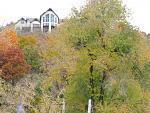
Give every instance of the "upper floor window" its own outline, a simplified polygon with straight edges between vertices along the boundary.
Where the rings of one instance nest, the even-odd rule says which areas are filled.
[[[46,17],[46,22],[49,22],[49,14],[47,14]]]
[[[45,17],[43,17],[43,22],[45,22]]]
[[[55,15],[51,14],[51,22],[54,22],[54,16]]]
[[[57,23],[57,18],[55,18],[55,23]]]
[[[21,21],[21,24],[24,24],[24,21]]]

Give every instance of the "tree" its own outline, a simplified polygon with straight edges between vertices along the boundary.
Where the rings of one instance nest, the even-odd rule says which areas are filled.
[[[4,35],[3,34],[0,40],[0,68],[1,72],[0,76],[7,81],[12,81],[14,84],[14,80],[19,78],[29,71],[30,69],[30,67],[26,62],[24,58],[23,52],[18,48],[17,48],[15,35],[9,37],[9,35],[7,34]]]
[[[69,76],[70,83],[65,87],[74,91],[78,90],[82,90],[80,84],[77,81],[79,80],[74,80],[78,75],[82,76],[83,81],[88,79],[88,85],[86,84],[89,89],[89,94],[92,100],[94,108],[94,112],[121,112],[119,105],[126,106],[126,112],[132,111],[143,112],[142,102],[142,97],[141,82],[136,78],[137,74],[136,73],[146,80],[149,75],[145,74],[147,73],[145,66],[146,62],[149,62],[150,57],[145,58],[146,54],[141,56],[142,51],[139,49],[147,45],[141,37],[138,31],[126,21],[127,14],[125,10],[120,1],[116,0],[89,0],[86,6],[79,11],[75,9],[71,18],[66,22],[62,25],[63,29],[59,28],[58,32],[58,36],[66,38],[66,44],[70,45],[70,48],[73,47],[75,51],[73,55],[78,57],[77,61],[76,72],[71,76]],[[71,98],[66,96],[66,101],[68,97],[69,99],[68,103],[72,102],[72,104],[76,102],[76,98]],[[76,106],[69,106],[68,104],[68,109],[73,112]],[[131,90],[135,88],[136,89],[136,93],[132,95]],[[76,84],[74,83],[78,83],[78,86],[74,87],[70,84]],[[78,106],[78,111],[80,112],[83,107]],[[132,87],[130,83],[134,83],[137,85]],[[137,99],[130,99],[134,95]],[[75,93],[69,93],[69,95],[75,95]],[[138,107],[135,110],[132,106]],[[110,106],[112,108],[104,110]],[[114,86],[110,85],[115,82]],[[138,69],[134,69],[137,65]],[[107,95],[109,91],[111,95]],[[86,95],[84,100],[87,100]],[[69,92],[66,90],[66,94]],[[137,105],[136,103],[140,101]],[[78,103],[82,103],[81,101]],[[128,84],[130,85],[123,85]]]

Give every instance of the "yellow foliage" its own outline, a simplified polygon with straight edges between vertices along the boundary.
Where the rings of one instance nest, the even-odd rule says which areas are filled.
[[[140,42],[137,46],[137,53],[138,51],[137,56],[139,60],[138,61],[141,67],[142,66],[143,67],[144,66],[146,62],[150,62],[150,46],[145,40],[144,42],[142,38]]]
[[[35,37],[31,35],[27,35],[23,36],[19,36],[17,40],[18,40],[18,44],[20,48],[24,48],[26,46],[35,46],[37,44],[37,40],[36,37]]]

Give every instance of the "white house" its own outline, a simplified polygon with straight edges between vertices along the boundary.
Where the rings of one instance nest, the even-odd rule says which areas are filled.
[[[16,30],[22,30],[24,26],[25,28],[26,26],[26,20],[23,18],[22,18],[16,22],[15,27]]]
[[[26,32],[24,33],[29,32],[36,32],[40,31],[45,32],[51,32],[51,31],[53,28],[57,27],[58,23],[59,25],[59,18],[57,14],[56,14],[50,7],[47,11],[40,15],[40,19],[34,18],[28,18],[26,19],[22,18],[16,22],[15,28],[16,32],[24,32],[22,33]]]
[[[40,31],[40,21],[36,18],[26,18],[28,19],[21,18],[21,19],[17,21],[15,25],[15,29],[17,33],[21,33],[34,32]]]
[[[41,28],[41,29],[43,32],[47,32],[47,31],[51,32],[52,29],[56,27],[57,27],[57,26],[59,23],[59,18],[57,14],[50,8],[40,16]]]

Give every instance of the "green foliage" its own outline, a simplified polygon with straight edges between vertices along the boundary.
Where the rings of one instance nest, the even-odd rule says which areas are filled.
[[[114,110],[119,109],[117,111],[121,110],[120,109],[120,106],[119,108],[118,104],[121,105],[127,105],[126,108],[127,106],[126,112],[129,112],[130,110],[138,112],[144,112],[143,109],[144,109],[143,106],[144,106],[143,101],[144,103],[143,98],[143,94],[142,89],[138,81],[131,79],[126,79],[121,78],[121,80],[117,80],[113,78],[112,77],[109,81],[109,83],[106,88],[106,96],[105,94],[106,102],[107,106],[112,106],[112,108],[117,108]],[[116,111],[112,111],[114,112]],[[106,108],[106,105],[105,106]]]
[[[76,63],[76,69],[74,73],[68,77],[69,85],[66,86],[65,90],[65,97],[67,100],[67,113],[70,113],[75,111],[80,112],[88,112],[84,109],[87,104],[88,99],[92,98],[94,102],[94,108],[95,112],[110,113],[114,113],[145,112],[144,110],[145,104],[143,95],[144,90],[141,81],[141,79],[143,83],[146,82],[147,75],[149,76],[147,69],[145,67],[146,62],[150,60],[148,49],[146,49],[147,53],[142,51],[142,48],[148,48],[144,42],[141,38],[140,33],[132,26],[126,21],[127,14],[124,7],[119,0],[89,0],[86,6],[79,11],[73,8],[73,13],[71,18],[62,26],[63,29],[60,28],[58,32],[59,36],[67,39],[66,44],[68,44],[75,49],[77,58]],[[86,88],[88,96],[87,97],[84,95],[86,91],[81,88]],[[138,79],[134,76],[139,75],[142,78]],[[146,55],[148,52],[148,56]],[[85,101],[82,100],[85,99]]]
[[[82,74],[80,74],[76,75],[71,81],[73,82],[70,82],[68,87],[67,87],[65,92],[66,106],[66,112],[68,113],[72,113],[73,110],[74,112],[75,113],[82,113],[86,112],[88,99],[90,98],[88,85],[87,78],[86,80],[85,75],[83,75],[84,73]]]
[[[29,35],[30,36],[26,35],[24,36],[19,36],[18,39],[18,44],[20,48],[23,48],[29,45],[31,46],[35,46],[37,44],[37,40],[36,37],[31,36]]]
[[[40,87],[36,87],[35,89],[35,93],[38,95],[42,95],[42,91]]]
[[[22,37],[18,37],[18,43],[19,47],[23,50],[27,63],[31,65],[33,70],[35,70],[39,69],[41,62],[40,56],[39,53],[39,49],[36,37],[30,36],[20,36]]]
[[[29,113],[36,113],[34,109],[32,108],[31,108],[26,112]]]
[[[35,96],[33,101],[31,101],[31,103],[34,107],[35,106],[43,102],[42,96]]]

